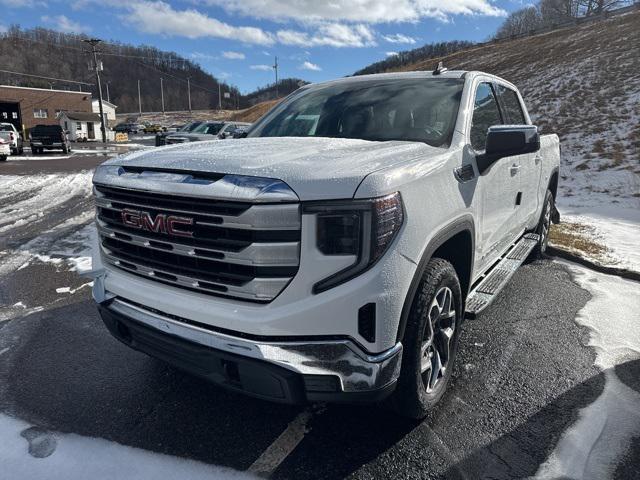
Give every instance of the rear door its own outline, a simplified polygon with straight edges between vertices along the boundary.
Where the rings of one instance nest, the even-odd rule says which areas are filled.
[[[520,223],[524,226],[530,226],[537,222],[536,216],[540,199],[538,198],[541,167],[541,161],[540,152],[536,152],[512,157],[519,167],[518,177],[520,186],[518,195],[516,201],[520,203],[519,208],[519,213]],[[507,86],[500,84],[496,84],[495,87],[498,94],[504,117],[509,124],[518,125],[524,125],[530,123],[526,114],[521,100],[517,92],[513,89]]]
[[[515,238],[519,224],[518,211],[515,200],[519,187],[519,181],[518,170],[514,161],[514,157],[506,157],[497,161],[484,173],[479,178],[482,199],[480,225],[480,269],[492,263],[495,259]],[[490,82],[481,82],[476,87],[470,131],[470,143],[477,156],[483,154],[485,149],[488,129],[494,125],[500,125],[505,123],[497,98],[494,87]]]

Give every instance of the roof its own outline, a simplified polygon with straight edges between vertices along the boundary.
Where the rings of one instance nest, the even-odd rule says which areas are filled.
[[[64,116],[71,120],[90,122],[100,122],[100,117],[99,113],[87,112],[69,112],[65,111],[60,114]]]
[[[314,83],[303,86],[301,89],[312,88],[319,86],[323,86],[340,83],[362,82],[369,81],[375,81],[393,79],[408,79],[431,78],[462,78],[468,71],[456,70],[447,70],[440,74],[434,75],[431,70],[426,71],[395,72],[353,76],[341,78],[319,83]]]
[[[55,92],[72,94],[91,95],[91,93],[84,91],[62,90],[42,88],[28,87],[23,87],[8,85],[0,85],[0,89],[14,89],[29,90],[49,92]]]
[[[107,105],[113,107],[115,110],[117,107],[118,106],[108,101],[104,100],[102,100],[103,105]],[[99,99],[95,98],[97,99],[92,99],[93,104],[94,103],[98,103],[99,101]]]

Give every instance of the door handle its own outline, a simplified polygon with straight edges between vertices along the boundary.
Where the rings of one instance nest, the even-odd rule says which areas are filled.
[[[536,165],[538,165],[540,163],[541,159],[542,158],[538,155],[536,155],[534,159]]]
[[[512,175],[513,175],[517,174],[521,167],[519,166],[521,165],[514,164],[510,167],[510,171]]]

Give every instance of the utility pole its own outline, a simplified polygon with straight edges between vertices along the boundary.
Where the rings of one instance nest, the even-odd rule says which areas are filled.
[[[275,62],[273,66],[275,73],[275,86],[276,98],[280,97],[279,96],[278,89],[278,59],[276,55],[275,60]]]
[[[138,92],[139,108],[139,113],[141,116],[142,111],[141,106],[141,96],[140,85],[140,81],[138,78],[137,84],[138,88]]]
[[[160,81],[161,94],[162,108],[162,112],[164,115],[165,111],[164,97],[163,88],[163,80],[161,76]]]
[[[98,62],[96,46],[102,41],[98,39],[88,39],[83,41],[87,43],[92,47],[93,58],[94,60],[94,67],[96,75],[97,89],[98,93],[101,128],[102,142],[106,144],[106,132],[104,115],[101,82],[99,73],[102,68]]]
[[[190,77],[187,78],[188,92],[188,107],[190,114],[192,109],[191,103],[190,86]]]
[[[221,85],[218,81],[219,99],[218,109],[221,110],[222,110],[221,95]]]
[[[107,98],[107,102],[111,103],[110,102],[109,85],[110,82],[105,82],[106,86]]]

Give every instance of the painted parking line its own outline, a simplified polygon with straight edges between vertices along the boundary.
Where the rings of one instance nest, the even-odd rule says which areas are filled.
[[[263,478],[269,478],[283,461],[288,457],[303,439],[308,430],[307,425],[310,419],[316,414],[320,414],[324,410],[313,411],[309,408],[298,414],[287,426],[287,427],[246,471]]]

